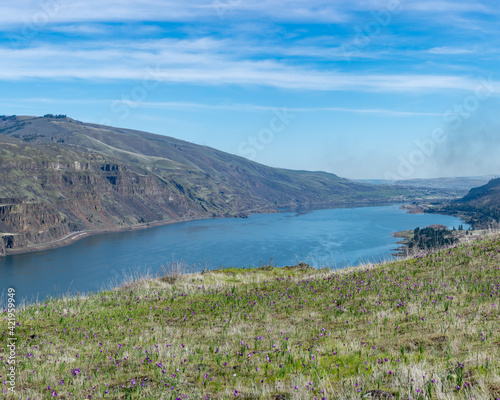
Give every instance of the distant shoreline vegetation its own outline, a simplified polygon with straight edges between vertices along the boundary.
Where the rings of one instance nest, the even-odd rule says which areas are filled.
[[[401,231],[393,234],[394,237],[403,238],[404,240],[399,242],[402,246],[397,254],[399,256],[405,256],[423,250],[432,250],[441,248],[455,244],[464,238],[470,235],[471,238],[475,233],[474,227],[470,227],[468,230],[464,230],[464,225],[459,225],[457,230],[454,226],[452,230],[442,225],[432,225],[424,228],[418,227],[413,230]]]

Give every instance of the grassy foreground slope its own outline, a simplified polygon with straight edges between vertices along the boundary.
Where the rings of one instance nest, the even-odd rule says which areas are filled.
[[[406,260],[335,272],[301,267],[246,270],[233,269],[183,276],[175,281],[174,277],[136,281],[120,288],[84,297],[53,300],[27,307],[19,312],[17,329],[18,371],[16,397],[6,394],[6,398],[41,399],[56,398],[160,399],[358,399],[369,390],[382,389],[401,399],[500,399],[500,333],[499,329],[500,237],[495,236]],[[1,334],[0,373],[4,382],[6,367],[6,327]]]

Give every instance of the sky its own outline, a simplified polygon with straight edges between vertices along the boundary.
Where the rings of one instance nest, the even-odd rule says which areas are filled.
[[[351,179],[405,179],[450,176],[500,175],[500,57],[500,11],[496,1],[324,0],[140,0],[21,0],[0,3],[0,115],[24,115],[65,114],[77,120],[157,133],[220,149],[273,167],[326,171]]]

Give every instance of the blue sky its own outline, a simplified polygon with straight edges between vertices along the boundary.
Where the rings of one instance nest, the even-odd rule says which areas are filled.
[[[329,171],[348,178],[403,178],[497,174],[500,170],[499,99],[500,11],[495,1],[360,0],[356,1],[314,0],[188,0],[148,0],[136,1],[114,0],[19,0],[0,4],[0,114],[21,115],[65,114],[79,120],[148,131],[207,145],[275,167]]]

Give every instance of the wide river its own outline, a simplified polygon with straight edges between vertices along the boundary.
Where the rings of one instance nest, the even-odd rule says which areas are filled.
[[[93,291],[115,284],[132,274],[147,270],[155,274],[162,264],[175,260],[202,268],[214,269],[220,267],[255,267],[271,263],[277,266],[294,265],[302,261],[316,267],[340,268],[361,263],[381,261],[391,259],[398,240],[392,236],[392,232],[437,224],[455,228],[463,222],[451,216],[420,214],[408,214],[397,206],[383,207],[347,208],[251,215],[248,219],[215,219],[194,221],[162,226],[146,230],[90,236],[69,246],[53,250],[0,258],[0,274],[1,290],[5,293],[7,288],[12,287],[16,289],[18,301],[25,298],[28,302],[44,299],[47,295],[56,296],[68,293]]]

